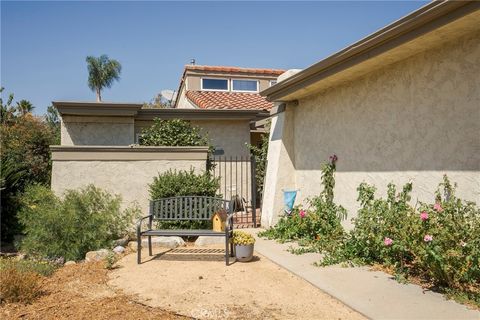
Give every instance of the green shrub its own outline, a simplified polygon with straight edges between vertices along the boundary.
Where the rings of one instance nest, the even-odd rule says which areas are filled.
[[[120,209],[121,197],[113,196],[91,185],[79,190],[69,190],[65,192],[63,199],[57,198],[49,188],[39,185],[35,185],[27,188],[21,199],[22,208],[19,214],[20,221],[24,227],[26,235],[21,244],[21,249],[30,254],[50,258],[63,257],[67,260],[78,260],[83,258],[86,252],[99,249],[111,245],[111,241],[121,237],[127,233],[139,211],[135,206],[122,211]]]
[[[341,225],[341,219],[346,219],[346,210],[341,206],[334,204],[334,176],[336,169],[337,156],[330,157],[330,162],[322,166],[322,182],[323,189],[320,195],[308,200],[309,208],[304,209],[299,206],[294,208],[291,214],[283,217],[279,221],[277,225],[263,232],[258,235],[273,239],[277,239],[282,242],[295,240],[304,246],[329,246],[331,242],[344,238],[344,231]]]
[[[209,146],[209,141],[207,136],[202,133],[200,128],[193,126],[187,121],[179,119],[173,119],[165,120],[156,118],[152,126],[143,130],[139,141],[140,145],[151,146]]]
[[[190,171],[177,171],[170,170],[155,177],[153,183],[149,185],[150,191],[150,196],[152,200],[177,196],[216,196],[216,193],[219,187],[219,178],[215,178],[208,172],[196,174],[192,168]],[[167,221],[159,223],[159,227],[172,228],[188,228],[192,229],[201,228],[208,228],[212,222],[208,221],[179,221],[173,222]]]

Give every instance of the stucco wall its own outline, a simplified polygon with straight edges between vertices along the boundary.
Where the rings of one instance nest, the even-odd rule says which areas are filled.
[[[286,116],[294,121],[293,141],[294,151],[288,154],[294,161],[296,187],[300,189],[298,203],[320,192],[320,166],[334,153],[338,155],[338,171],[336,177],[336,200],[348,209],[350,218],[357,213],[357,187],[363,180],[378,187],[378,196],[384,196],[387,184],[391,181],[399,185],[413,180],[412,201],[433,201],[434,192],[443,175],[447,174],[452,180],[458,183],[458,196],[480,203],[480,33],[477,32],[429,50],[374,72],[348,83],[300,100],[298,106],[287,106],[295,112]]]
[[[112,156],[112,160],[98,161],[93,160],[81,161],[70,160],[66,161],[53,161],[52,168],[52,181],[51,185],[52,189],[56,194],[61,195],[66,189],[74,189],[83,187],[89,184],[93,184],[114,194],[119,194],[122,196],[123,206],[127,206],[136,200],[141,208],[143,213],[148,214],[149,201],[148,184],[152,183],[153,177],[170,169],[183,170],[188,170],[191,168],[198,172],[205,170],[205,160],[195,159],[149,160],[145,161],[125,160],[115,160]]]
[[[61,145],[104,145],[108,146],[117,145],[128,145],[134,143],[134,126],[132,117],[84,117],[66,116],[62,118],[61,129]]]
[[[215,120],[211,121],[198,121],[196,120],[191,123],[201,128],[204,132],[208,133],[208,136],[215,147],[223,148],[225,156],[248,156],[249,153],[245,143],[250,143],[250,128],[248,120],[236,121]]]

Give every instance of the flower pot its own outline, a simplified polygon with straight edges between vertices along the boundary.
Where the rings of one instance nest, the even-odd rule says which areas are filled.
[[[236,260],[242,262],[246,262],[250,261],[253,257],[254,245],[252,244],[250,245],[235,245],[235,252]]]

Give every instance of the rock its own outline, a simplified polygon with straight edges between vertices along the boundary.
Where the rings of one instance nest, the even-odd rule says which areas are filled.
[[[158,247],[169,248],[171,249],[176,248],[180,246],[185,246],[185,244],[184,240],[180,237],[174,236],[170,236],[172,237],[152,237],[152,247]],[[149,239],[146,238],[142,239],[142,247],[144,248],[148,248],[148,240]]]
[[[74,261],[70,261],[72,260],[65,262],[64,266],[67,266],[74,265],[77,263]]]
[[[122,246],[123,247],[127,246],[129,242],[129,237],[126,236],[126,237],[119,239],[115,240],[114,243],[114,247]]]
[[[216,244],[225,244],[225,239],[224,237],[214,236],[199,236],[195,242],[195,246],[206,246]]]
[[[113,250],[116,254],[120,254],[124,252],[125,250],[126,249],[122,246],[116,246]]]
[[[25,260],[27,258],[26,254],[20,253],[18,253],[15,257],[16,260]]]
[[[131,241],[128,243],[128,247],[131,251],[136,252],[137,250],[137,242],[135,241]]]
[[[109,250],[105,249],[100,249],[102,250],[95,251],[91,251],[86,253],[85,260],[87,262],[97,261],[101,261],[105,259],[108,255],[109,254]]]

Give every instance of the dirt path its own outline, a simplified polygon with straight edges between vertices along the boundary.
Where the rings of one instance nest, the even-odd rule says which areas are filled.
[[[70,319],[96,319],[100,320],[117,319],[188,319],[159,308],[154,308],[137,303],[132,297],[127,296],[121,292],[112,289],[107,286],[107,271],[103,267],[103,263],[89,263],[64,267],[60,269],[50,278],[46,278],[43,285],[45,291],[44,295],[30,305],[13,304],[1,305],[0,310],[0,319]]]
[[[136,265],[136,254],[127,255],[119,263],[119,268],[110,273],[110,285],[129,294],[137,295],[139,300],[153,307],[161,307],[184,315],[204,319],[365,319],[359,314],[300,278],[279,267],[262,256],[257,255],[255,261],[248,263],[234,263],[226,268],[222,250],[213,248],[203,249],[184,247],[156,256],[152,260],[145,256],[143,265]],[[158,249],[153,253],[158,254],[167,251]]]

